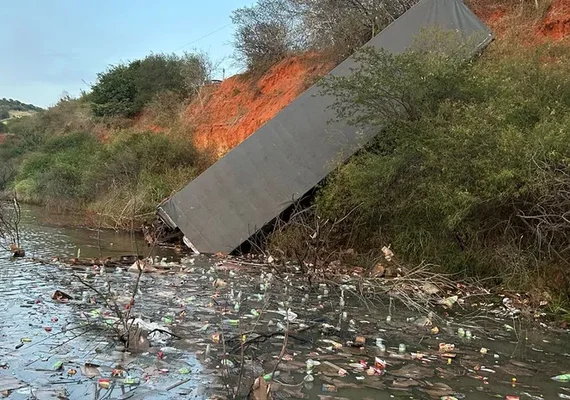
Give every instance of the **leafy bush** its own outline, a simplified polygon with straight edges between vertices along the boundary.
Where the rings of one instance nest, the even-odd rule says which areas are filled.
[[[187,54],[183,56],[160,54],[152,54],[141,60],[136,60],[129,63],[112,66],[105,72],[98,74],[97,82],[93,85],[92,90],[87,96],[92,105],[93,114],[100,117],[132,117],[142,110],[144,106],[150,103],[159,93],[167,91],[174,93],[184,99],[195,94],[196,88],[209,79],[210,67],[204,54]]]
[[[84,176],[91,170],[96,167],[96,158],[102,146],[93,136],[85,133],[72,134],[54,137],[48,140],[38,151],[27,156],[23,162],[17,177],[16,189],[24,200],[43,203],[49,206],[56,206],[59,210],[71,207],[76,208],[84,204],[95,195],[90,187],[84,185]]]
[[[123,131],[107,144],[100,143],[93,135],[86,133],[75,133],[51,137],[34,152],[26,154],[17,174],[13,185],[20,198],[24,201],[42,204],[60,211],[88,208],[104,216],[105,222],[116,227],[128,227],[134,217],[138,219],[147,214],[152,214],[156,205],[184,185],[205,167],[204,159],[195,149],[190,141],[153,133],[130,131]]]
[[[338,170],[320,192],[317,202],[322,218],[343,219],[342,226],[352,245],[364,251],[388,242],[409,261],[436,261],[451,271],[463,271],[470,275],[500,276],[504,281],[518,287],[530,285],[537,277],[535,271],[552,274],[570,259],[570,253],[566,244],[570,238],[570,225],[566,217],[570,199],[564,195],[570,188],[570,79],[567,60],[545,63],[544,60],[570,53],[568,48],[544,47],[539,53],[527,49],[507,59],[496,58],[491,50],[477,63],[468,63],[462,54],[418,49],[399,55],[369,50],[361,56],[361,69],[351,76],[326,80],[323,90],[338,96],[334,107],[340,117],[363,129],[373,129],[379,134],[364,151]],[[569,282],[563,272],[564,279],[555,283],[563,287]]]

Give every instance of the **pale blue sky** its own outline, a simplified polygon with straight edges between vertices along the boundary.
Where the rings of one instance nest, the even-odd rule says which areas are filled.
[[[161,0],[19,0],[2,3],[0,25],[0,97],[12,98],[44,107],[55,104],[64,91],[74,95],[89,87],[85,82],[93,83],[97,72],[105,70],[108,65],[143,57],[151,52],[180,53],[197,49],[208,52],[217,61],[232,55],[231,42],[234,27],[230,25],[230,11],[243,6],[252,4],[255,0]],[[223,65],[229,73],[237,71],[229,58]]]

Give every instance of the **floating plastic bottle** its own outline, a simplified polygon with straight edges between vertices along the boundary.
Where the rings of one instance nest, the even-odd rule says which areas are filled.
[[[263,379],[268,382],[269,381],[272,379],[272,374],[274,378],[275,377],[279,377],[280,373],[280,371],[275,371],[275,373],[269,373],[263,376]]]
[[[386,347],[384,343],[382,338],[377,338],[376,341],[376,345],[378,348],[380,352],[384,353],[386,351]]]
[[[405,353],[406,351],[406,345],[402,343],[400,344],[399,345],[399,352],[401,353]]]
[[[457,332],[458,336],[462,338],[465,337],[465,331],[462,327],[458,328]]]
[[[555,376],[551,378],[553,380],[559,382],[570,382],[570,374],[563,374],[561,375]]]

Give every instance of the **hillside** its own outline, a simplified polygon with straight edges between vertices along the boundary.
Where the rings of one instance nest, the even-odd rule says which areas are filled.
[[[317,54],[310,53],[303,55],[290,57],[278,63],[265,74],[259,78],[243,75],[234,76],[226,80],[216,87],[210,88],[204,99],[194,101],[185,111],[185,118],[190,122],[194,129],[193,134],[196,145],[201,149],[212,148],[220,156],[240,143],[265,123],[271,119],[318,79],[330,71],[334,65],[329,62],[323,62]]]
[[[26,104],[21,102],[17,100],[12,99],[2,98],[0,101],[0,121],[5,120],[11,118],[16,118],[32,114],[43,109],[40,108],[31,104]]]
[[[467,0],[474,12],[494,31],[495,39],[476,62],[452,64],[437,51],[406,53],[392,59],[377,55],[362,63],[370,68],[360,81],[337,81],[335,88],[345,103],[344,112],[358,111],[368,113],[367,123],[379,122],[388,111],[381,106],[402,95],[415,117],[392,116],[394,123],[382,129],[379,141],[333,173],[319,191],[314,206],[294,230],[270,238],[269,251],[286,256],[309,254],[316,264],[325,251],[327,260],[345,254],[370,255],[352,260],[357,263],[374,259],[378,249],[390,244],[407,263],[427,261],[443,266],[446,272],[461,272],[473,277],[491,277],[512,287],[528,289],[529,282],[540,280],[547,286],[570,287],[570,280],[565,269],[570,259],[570,226],[566,215],[570,199],[559,196],[570,192],[570,167],[567,160],[570,125],[570,0],[503,2],[492,0]],[[209,61],[200,54],[174,55],[156,54],[102,71],[91,91],[78,98],[64,98],[51,108],[27,118],[12,118],[0,129],[0,192],[16,193],[23,202],[37,203],[61,212],[82,211],[91,225],[126,229],[155,217],[156,205],[175,193],[282,110],[340,61],[323,51],[307,48],[286,51],[270,63],[213,84]],[[10,114],[36,112],[38,108],[4,99],[0,104],[10,104]],[[314,248],[305,239],[330,228],[326,241]],[[327,227],[321,221],[339,221]]]
[[[223,155],[245,139],[289,104],[320,77],[327,74],[335,65],[313,53],[290,57],[278,63],[262,76],[256,79],[247,74],[230,77],[217,86],[211,87],[204,90],[201,97],[192,103],[184,112],[184,118],[192,127],[192,133],[196,146],[201,149],[213,149],[218,156]],[[508,41],[534,45],[550,41],[564,40],[570,36],[570,0],[557,0],[550,2],[540,2],[538,11],[532,3],[504,3],[493,0],[478,0],[468,2],[475,12],[495,33],[499,44]]]
[[[260,75],[247,73],[231,76],[220,83],[204,86],[193,101],[181,109],[176,117],[182,134],[191,138],[198,149],[212,151],[218,158],[236,146],[277,114],[305,90],[333,68],[335,64],[312,52],[303,54],[290,56],[277,63],[266,72]],[[157,121],[156,116],[152,109],[148,109],[135,118],[135,126],[139,129],[152,131],[156,133],[168,133],[176,124],[171,119],[166,121]]]

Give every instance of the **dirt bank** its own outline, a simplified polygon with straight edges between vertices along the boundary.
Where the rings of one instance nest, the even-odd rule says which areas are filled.
[[[237,75],[227,79],[217,86],[207,88],[201,97],[190,105],[185,112],[185,117],[194,129],[195,142],[199,148],[214,148],[217,154],[221,156],[244,140],[288,105],[321,76],[329,72],[333,66],[330,62],[324,62],[317,54],[306,54],[291,57],[277,64],[262,76],[257,78],[249,75]]]

